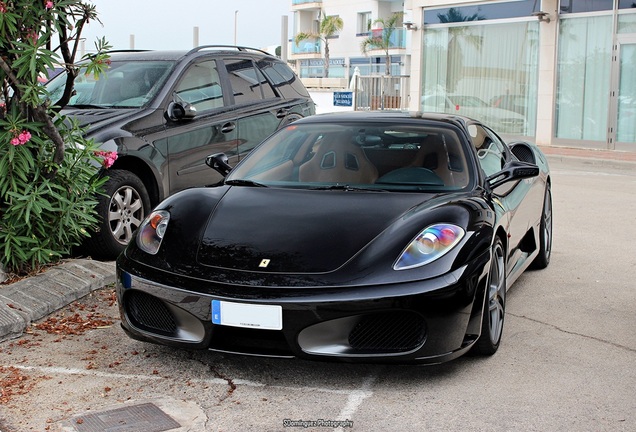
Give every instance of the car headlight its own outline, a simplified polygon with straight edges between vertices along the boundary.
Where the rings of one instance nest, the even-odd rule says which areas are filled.
[[[159,249],[167,228],[169,222],[170,216],[169,212],[163,210],[159,210],[151,213],[143,222],[139,228],[139,232],[136,239],[137,244],[140,249],[148,253],[153,255],[157,253]]]
[[[464,236],[465,232],[461,227],[451,224],[436,224],[428,227],[418,234],[404,250],[394,265],[394,270],[403,270],[418,267],[431,262],[441,257],[450,251]]]

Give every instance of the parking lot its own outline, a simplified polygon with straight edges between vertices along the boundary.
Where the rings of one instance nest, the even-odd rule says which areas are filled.
[[[323,363],[294,360],[235,356],[221,353],[180,351],[127,339],[120,328],[112,287],[105,287],[34,326],[23,337],[0,343],[0,432],[53,431],[98,431],[95,421],[141,422],[142,413],[155,412],[146,421],[147,430],[271,431],[284,430],[431,431],[435,430],[490,431],[629,431],[636,425],[636,293],[633,282],[636,264],[636,171],[605,164],[594,164],[552,159],[555,230],[552,262],[546,270],[525,272],[508,293],[506,321],[501,349],[491,358],[465,357],[443,365],[426,366]]]

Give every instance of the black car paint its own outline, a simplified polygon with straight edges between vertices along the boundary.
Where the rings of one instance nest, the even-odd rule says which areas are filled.
[[[427,340],[420,349],[400,354],[354,353],[341,358],[351,361],[392,361],[435,363],[452,359],[466,352],[479,336],[492,241],[495,235],[500,237],[507,251],[508,287],[527,268],[535,254],[528,245],[539,234],[528,232],[528,221],[539,221],[542,205],[526,207],[518,195],[531,189],[531,197],[542,193],[548,180],[545,160],[538,154],[541,176],[518,181],[525,191],[513,190],[501,195],[487,185],[482,173],[478,173],[479,186],[469,191],[440,196],[403,193],[390,194],[390,204],[379,209],[367,204],[369,194],[382,194],[377,192],[341,191],[313,191],[303,206],[288,197],[297,191],[280,191],[240,186],[224,186],[184,191],[164,201],[159,208],[170,209],[172,226],[163,241],[180,248],[163,248],[154,256],[147,255],[131,244],[118,260],[118,289],[123,327],[132,337],[157,343],[249,353],[248,349],[233,349],[224,336],[216,346],[213,340],[214,332],[229,332],[228,339],[237,335],[211,324],[209,299],[239,299],[253,303],[275,302],[284,306],[284,325],[282,333],[290,351],[277,349],[254,353],[322,359],[331,355],[310,353],[300,347],[301,336],[287,329],[306,329],[325,321],[351,315],[415,310],[426,311]],[[158,336],[142,330],[129,321],[125,306],[125,297],[132,288],[170,299],[173,308],[196,315],[203,325],[199,338]],[[452,252],[425,267],[397,272],[390,267],[403,248],[423,227],[440,220],[455,222],[470,232]],[[269,229],[284,215],[307,208],[309,212],[297,216],[307,222],[281,228],[290,231],[294,241],[282,233],[250,243],[249,232],[244,236],[242,246],[222,253],[223,238],[231,231]],[[290,269],[277,264],[266,270],[258,269],[258,262],[274,250],[287,260],[297,244],[312,240],[320,239],[320,245],[314,253],[290,259],[296,265]],[[339,225],[351,208],[361,207],[369,218],[357,225],[355,220],[346,220],[360,237],[344,243],[348,232]],[[222,207],[225,199],[236,200],[235,194],[245,195],[245,205],[233,206],[233,212]],[[466,127],[462,118],[443,117],[444,121]],[[255,220],[249,212],[254,209],[263,210]],[[327,196],[331,206],[325,206],[320,199]],[[254,331],[267,339],[272,333]],[[202,294],[197,299],[187,293]],[[337,257],[329,256],[336,249]],[[201,238],[208,238],[199,246]],[[333,230],[333,236],[324,234]]]
[[[297,76],[280,60],[262,51],[241,47],[205,46],[186,51],[146,51],[112,52],[109,65],[114,77],[105,76],[92,87],[82,87],[76,82],[75,100],[63,108],[62,113],[86,128],[86,136],[96,142],[103,151],[117,152],[117,159],[109,169],[103,169],[100,174],[111,177],[105,189],[108,196],[98,197],[98,215],[101,221],[84,242],[83,253],[102,258],[115,258],[130,239],[132,232],[156,204],[169,195],[190,187],[203,186],[221,181],[223,177],[205,166],[205,157],[210,153],[224,151],[231,155],[230,160],[234,165],[257,144],[279,128],[298,119],[315,113],[314,103]],[[177,94],[181,84],[197,66],[213,62],[219,77],[214,81],[222,91],[222,105],[201,105],[198,113]],[[114,97],[101,99],[102,95],[119,95],[125,84],[141,84],[134,78],[115,77],[116,71],[131,64],[160,65],[164,67],[161,78],[145,76],[143,84],[151,86],[142,96],[116,101]],[[240,79],[233,80],[225,66],[231,62],[244,64],[240,72],[259,80],[255,91],[241,101],[236,97],[241,93],[231,84],[239,81],[238,87],[247,85]],[[47,84],[52,95],[57,95],[63,78],[51,81]],[[174,115],[179,110],[184,112],[183,116]]]
[[[165,113],[172,98],[168,97],[161,105],[153,109],[106,109],[93,111],[66,109],[63,114],[72,116],[82,122],[92,121],[88,136],[102,143],[101,148],[107,151],[117,151],[118,159],[113,169],[122,168],[135,173],[140,177],[151,195],[151,203],[155,205],[166,197],[187,187],[202,186],[219,182],[223,178],[205,166],[204,158],[210,153],[235,149],[235,156],[229,161],[235,165],[246,152],[239,153],[237,145],[241,142],[240,129],[235,129],[228,133],[228,138],[217,144],[200,149],[194,154],[181,153],[174,154],[165,140],[176,134],[186,133],[210,125],[209,119],[214,116],[214,124],[220,134],[226,135],[221,130],[223,125],[236,124],[238,113],[236,106],[226,110],[203,113],[191,120],[172,121],[166,118]],[[263,115],[271,118],[276,124],[272,131],[289,122],[291,118],[301,117],[308,114],[298,109],[298,100],[272,100],[255,107],[240,111],[242,115]],[[185,155],[196,163],[197,178],[193,178],[187,183],[176,183],[179,169],[188,168],[182,161]],[[276,113],[282,109],[290,111],[287,117],[280,119],[276,118]],[[95,122],[96,116],[101,121]],[[156,97],[161,98],[163,92]]]

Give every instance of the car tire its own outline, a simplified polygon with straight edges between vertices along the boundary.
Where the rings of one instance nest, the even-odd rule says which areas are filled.
[[[503,245],[499,237],[497,237],[493,245],[491,262],[486,290],[486,297],[483,310],[481,334],[473,348],[474,353],[480,355],[492,355],[498,350],[502,335],[505,316],[506,282],[505,255]]]
[[[539,243],[539,252],[530,266],[533,269],[544,269],[549,265],[551,256],[552,242],[553,219],[552,206],[552,199],[550,183],[549,182],[546,186],[542,215],[540,224]]]
[[[140,225],[150,210],[150,200],[146,189],[139,177],[129,171],[116,169],[106,172],[109,178],[104,187],[104,195],[98,196],[98,204],[96,208],[100,220],[97,231],[91,233],[91,237],[83,245],[86,252],[99,258],[114,259],[121,253],[132,238],[132,234]]]

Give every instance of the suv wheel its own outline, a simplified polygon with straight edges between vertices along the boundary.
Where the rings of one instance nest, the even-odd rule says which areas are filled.
[[[100,222],[97,230],[85,244],[90,253],[100,257],[114,259],[120,254],[132,238],[134,232],[141,224],[150,209],[150,200],[143,182],[133,173],[123,170],[109,170],[107,174],[109,178],[104,188],[104,195],[98,197],[97,211]]]

